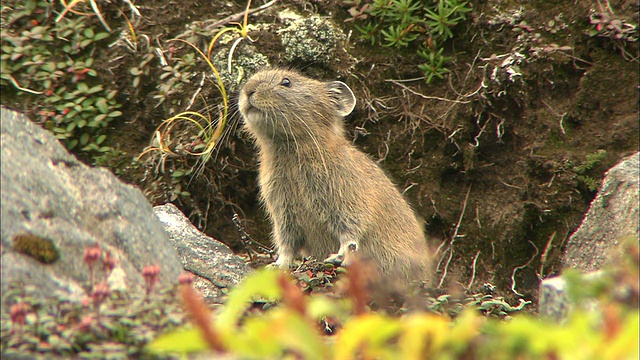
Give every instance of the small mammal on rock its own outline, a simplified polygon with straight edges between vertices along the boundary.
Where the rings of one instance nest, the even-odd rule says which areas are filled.
[[[430,257],[423,231],[412,209],[392,182],[370,158],[351,144],[345,135],[343,120],[355,107],[356,97],[347,85],[339,81],[323,82],[307,78],[294,71],[279,69],[259,71],[247,81],[240,93],[239,109],[244,118],[244,127],[254,139],[259,151],[259,183],[262,199],[273,226],[273,239],[277,249],[278,258],[275,264],[283,268],[289,267],[300,252],[320,260],[340,261],[347,266],[355,256],[373,265],[384,277],[406,283],[415,280],[426,280],[430,278]]]

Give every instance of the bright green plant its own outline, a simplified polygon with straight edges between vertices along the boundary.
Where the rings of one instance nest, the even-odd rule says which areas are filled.
[[[455,0],[439,0],[435,9],[425,9],[427,19],[426,24],[429,29],[428,31],[433,35],[437,35],[442,40],[446,40],[453,37],[453,33],[451,28],[455,26],[460,22],[466,19],[465,13],[471,11],[471,7],[467,7],[467,2],[459,2]]]
[[[452,28],[466,19],[466,14],[472,9],[467,1],[449,0],[428,1],[424,0],[375,0],[369,3],[364,3],[360,0],[352,1],[353,7],[350,11],[356,21],[365,22],[363,25],[355,24],[356,29],[361,33],[362,38],[370,41],[373,46],[379,40],[385,47],[406,48],[411,47],[417,49],[417,54],[427,62],[418,66],[425,74],[427,83],[431,82],[434,77],[441,78],[449,71],[444,64],[451,59],[442,55],[443,48],[438,46],[454,36]]]
[[[435,77],[442,79],[448,71],[444,66],[445,62],[450,60],[450,57],[446,57],[442,55],[444,49],[442,47],[437,51],[419,50],[417,54],[428,62],[419,65],[419,68],[425,73],[427,84]]]

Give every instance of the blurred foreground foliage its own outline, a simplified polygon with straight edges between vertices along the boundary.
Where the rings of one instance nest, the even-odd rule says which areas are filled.
[[[184,354],[201,351],[214,351],[212,355],[230,354],[241,359],[287,358],[296,359],[585,359],[638,359],[638,346],[638,250],[637,243],[631,246],[621,268],[611,271],[608,283],[594,284],[580,281],[580,277],[572,276],[569,283],[572,294],[579,293],[574,310],[569,317],[561,322],[525,314],[504,318],[483,310],[480,302],[467,302],[459,313],[433,311],[433,307],[419,311],[406,311],[401,315],[372,310],[362,303],[364,287],[353,282],[361,269],[350,267],[343,285],[339,280],[335,287],[342,287],[345,296],[336,297],[328,293],[303,295],[295,280],[280,272],[268,269],[256,272],[230,293],[226,304],[211,313],[203,307],[190,287],[183,288],[183,298],[197,326],[160,336],[150,346],[153,352],[160,354]],[[581,306],[587,299],[599,301],[595,307]],[[256,309],[257,304],[262,304],[261,309]]]
[[[2,297],[3,310],[1,332],[2,357],[45,358],[155,359],[180,358],[193,355],[204,358],[255,359],[581,359],[637,359],[639,327],[638,247],[637,238],[625,248],[624,256],[600,276],[588,277],[566,273],[573,307],[570,317],[561,321],[539,317],[523,311],[528,301],[512,307],[502,298],[493,296],[491,286],[483,286],[483,294],[444,294],[421,286],[399,298],[382,282],[371,280],[365,265],[353,264],[347,270],[316,262],[304,262],[291,275],[272,269],[257,270],[228,293],[224,303],[210,307],[202,301],[193,288],[193,274],[181,274],[177,284],[167,289],[155,289],[161,268],[155,265],[145,267],[141,272],[146,284],[144,293],[111,289],[107,281],[118,260],[96,247],[86,249],[84,261],[88,267],[89,279],[82,297],[59,294],[47,300],[37,298],[30,284],[12,284]]]

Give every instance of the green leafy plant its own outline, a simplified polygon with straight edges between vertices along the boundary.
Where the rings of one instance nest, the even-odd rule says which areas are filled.
[[[354,25],[364,39],[369,40],[373,46],[378,40],[386,47],[406,48],[410,45],[416,49],[418,55],[428,62],[418,66],[425,74],[427,83],[431,82],[434,77],[441,78],[449,71],[444,64],[451,59],[442,55],[443,48],[438,46],[454,36],[452,28],[466,19],[466,14],[472,9],[467,1],[449,0],[428,1],[420,0],[375,0],[369,3],[364,3],[360,1],[353,1],[349,12],[354,17],[350,20],[365,23]]]
[[[49,130],[70,149],[79,148],[80,152],[96,156],[112,151],[105,133],[109,123],[119,118],[123,113],[118,110],[121,106],[116,99],[117,91],[100,85],[97,72],[93,68],[97,43],[109,37],[109,33],[95,29],[90,23],[86,16],[59,16],[59,21],[54,21],[55,6],[44,1],[29,0],[14,5],[16,11],[7,19],[9,24],[0,36],[2,53],[1,60],[0,84],[3,88],[3,103],[10,101],[32,103],[30,116]]]
[[[444,67],[444,63],[450,60],[450,57],[446,57],[442,55],[444,49],[440,48],[437,52],[432,50],[419,50],[418,53],[419,56],[427,61],[418,67],[425,73],[427,84],[435,77],[442,79],[448,71],[448,69]]]
[[[435,9],[426,9],[426,24],[428,27],[431,34],[436,34],[443,41],[453,37],[453,33],[451,29],[460,22],[466,19],[465,13],[471,11],[471,7],[467,7],[467,2],[458,3],[456,0],[439,0]]]

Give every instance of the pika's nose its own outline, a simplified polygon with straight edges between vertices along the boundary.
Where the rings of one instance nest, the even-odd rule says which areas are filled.
[[[247,82],[243,88],[243,90],[247,96],[248,97],[250,97],[255,93],[259,83],[254,81],[251,81],[251,80]]]

